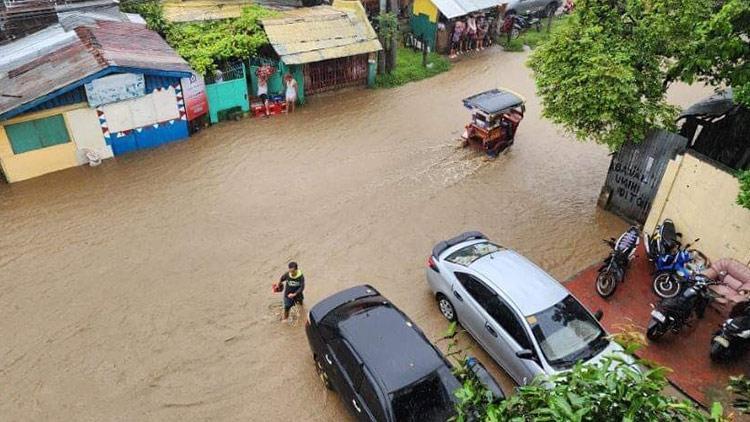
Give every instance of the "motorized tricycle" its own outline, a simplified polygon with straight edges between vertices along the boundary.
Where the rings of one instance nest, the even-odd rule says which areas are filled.
[[[507,89],[492,89],[467,98],[463,100],[464,106],[472,111],[472,121],[465,126],[465,130],[462,136],[464,146],[471,146],[486,153],[489,157],[496,157],[499,153],[513,144],[514,139],[517,128],[525,113],[525,100],[522,96]]]

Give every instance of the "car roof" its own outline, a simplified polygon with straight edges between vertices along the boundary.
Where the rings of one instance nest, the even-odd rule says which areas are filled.
[[[536,265],[515,251],[506,249],[485,256],[472,263],[469,268],[479,274],[496,289],[504,293],[506,298],[512,301],[524,316],[535,314],[552,306],[565,298],[571,293],[556,280]]]
[[[392,393],[425,377],[447,365],[443,358],[416,327],[399,311],[390,304],[372,307],[339,323],[339,330],[342,336],[350,345],[373,375],[377,378],[388,393]]]

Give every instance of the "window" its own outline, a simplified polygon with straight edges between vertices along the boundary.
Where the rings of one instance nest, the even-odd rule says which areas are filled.
[[[495,295],[492,291],[488,288],[480,281],[474,277],[466,273],[456,272],[455,275],[461,284],[473,299],[477,301],[482,308],[488,309],[491,301]]]
[[[579,360],[585,361],[597,354],[609,344],[605,333],[597,322],[583,307],[576,299],[569,295],[557,304],[539,313],[526,317],[529,323],[542,351],[551,366],[562,369],[569,367]]]
[[[484,242],[467,246],[454,252],[446,258],[446,261],[463,266],[468,266],[477,260],[485,256],[505,249],[503,247],[488,242]]]
[[[532,350],[530,342],[523,325],[519,322],[511,308],[497,296],[494,296],[491,301],[489,307],[485,309],[495,321],[524,349]]]
[[[373,382],[369,376],[364,378],[359,390],[359,393],[367,407],[370,411],[375,420],[380,421],[385,420],[385,416],[379,399],[376,391],[373,386]]]
[[[54,115],[54,116],[5,126],[5,130],[11,145],[14,154],[19,154],[64,143],[70,142],[70,138],[62,115]]]
[[[394,393],[392,402],[395,420],[402,422],[410,422],[433,421],[448,420],[453,414],[453,405],[451,399],[451,392],[446,391],[446,387],[438,376],[432,375],[410,386],[404,388]]]
[[[336,339],[331,343],[331,347],[334,353],[336,359],[341,367],[341,369],[351,382],[352,386],[356,389],[358,387],[363,378],[363,372],[360,363],[346,343],[340,339]]]

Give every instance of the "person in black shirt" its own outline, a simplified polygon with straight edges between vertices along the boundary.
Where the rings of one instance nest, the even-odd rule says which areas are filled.
[[[283,313],[282,322],[287,320],[289,315],[289,311],[295,303],[303,304],[304,297],[303,292],[305,285],[305,281],[304,276],[298,268],[298,264],[295,262],[289,262],[288,267],[289,271],[282,275],[277,285],[279,291],[282,284],[284,284],[283,299],[283,305],[284,309]]]

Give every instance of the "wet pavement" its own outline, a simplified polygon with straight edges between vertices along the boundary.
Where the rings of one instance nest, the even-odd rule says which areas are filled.
[[[282,326],[275,320],[279,296],[271,293],[271,284],[282,273],[288,260],[298,260],[307,279],[306,301],[309,305],[340,289],[367,281],[405,311],[434,340],[446,327],[424,281],[424,263],[433,243],[467,229],[478,229],[502,244],[516,249],[562,280],[601,257],[606,250],[599,240],[621,231],[626,224],[594,206],[609,163],[608,151],[600,146],[572,141],[542,118],[529,71],[522,65],[528,56],[489,49],[480,55],[466,58],[446,74],[391,90],[357,90],[313,98],[294,115],[223,123],[180,143],[116,158],[94,168],[75,168],[13,185],[0,185],[0,339],[0,414],[6,420],[338,420],[346,414],[342,404],[317,381],[302,326]],[[511,151],[494,161],[457,147],[456,140],[469,117],[460,100],[465,96],[500,85],[527,96],[527,113]],[[499,376],[506,390],[513,385],[483,353],[471,350]],[[477,348],[471,340],[464,339],[462,345]]]

